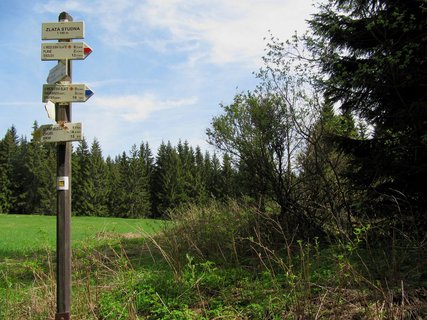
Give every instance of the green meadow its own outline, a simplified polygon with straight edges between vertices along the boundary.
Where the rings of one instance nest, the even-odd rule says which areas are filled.
[[[377,248],[369,238],[369,227],[355,229],[354,237],[343,243],[331,245],[323,239],[289,241],[277,226],[277,221],[251,207],[241,206],[234,202],[223,204],[214,202],[203,207],[191,205],[171,213],[171,221],[91,217],[72,217],[72,319],[79,320],[184,320],[237,319],[245,320],[318,319],[426,319],[424,292],[425,249],[421,248]],[[55,250],[56,218],[49,216],[23,215],[0,215],[0,319],[28,319],[43,320],[55,318],[56,302],[56,263]]]
[[[54,249],[56,242],[56,216],[22,215],[0,215],[0,259],[4,258],[21,256],[29,253],[47,249]],[[89,238],[117,235],[125,235],[153,233],[161,228],[165,223],[161,221],[152,219],[130,219],[103,217],[72,217],[71,223],[72,235],[72,245],[77,246]]]

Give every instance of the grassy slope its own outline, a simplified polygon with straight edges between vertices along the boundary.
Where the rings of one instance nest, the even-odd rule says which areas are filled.
[[[24,215],[0,215],[0,259],[12,256],[17,256],[40,250],[47,247],[54,249],[56,241],[56,217],[52,216]],[[83,240],[88,237],[92,237],[98,234],[105,233],[120,233],[118,234],[145,232],[151,233],[161,228],[163,222],[157,220],[145,219],[99,218],[101,217],[72,217],[72,239],[73,245],[77,245]]]

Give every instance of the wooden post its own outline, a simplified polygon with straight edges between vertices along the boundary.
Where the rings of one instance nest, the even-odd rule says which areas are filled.
[[[71,182],[72,178],[71,165],[71,142],[59,142],[57,145],[57,243],[57,312],[54,320],[69,320],[71,309]],[[56,115],[56,123],[71,122],[71,103],[55,103]],[[73,19],[67,12],[63,12],[59,15],[58,22],[74,21]],[[71,68],[71,60],[65,60],[66,67],[70,78],[70,84],[72,75]],[[72,40],[61,40],[60,41],[69,42]]]

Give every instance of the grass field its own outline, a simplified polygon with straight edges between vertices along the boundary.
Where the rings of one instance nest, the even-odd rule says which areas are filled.
[[[414,252],[402,249],[389,259],[391,251],[385,247],[367,248],[355,239],[341,245],[323,245],[320,241],[308,242],[298,240],[291,246],[283,239],[283,251],[268,248],[269,243],[257,233],[248,238],[247,227],[252,228],[254,212],[231,205],[214,204],[203,208],[191,206],[175,213],[181,220],[173,219],[163,228],[165,222],[153,220],[80,217],[72,217],[73,254],[72,259],[72,320],[150,320],[159,319],[178,320],[239,319],[243,320],[290,319],[376,319],[427,319],[427,304],[423,273],[425,269],[424,249]],[[55,217],[0,215],[0,320],[21,319],[47,320],[55,318],[56,296]],[[264,226],[273,231],[276,224],[274,220],[265,218]],[[152,237],[146,234],[164,229]],[[280,237],[276,234],[275,240],[280,244]]]
[[[54,249],[56,241],[56,216],[22,215],[0,215],[0,259],[5,258],[19,256],[47,248]],[[99,217],[72,217],[71,227],[72,229],[72,245],[76,246],[88,237],[102,236],[104,234],[111,234],[115,233],[119,234],[152,233],[161,228],[165,224],[162,221],[150,219],[131,219]]]

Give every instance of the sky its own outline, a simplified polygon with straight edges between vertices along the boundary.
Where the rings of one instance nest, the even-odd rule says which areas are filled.
[[[310,0],[62,0],[0,0],[0,137],[4,136],[8,128],[15,126],[19,135],[30,139],[34,120],[40,125],[54,123],[47,116],[42,99],[42,89],[50,70],[56,65],[56,61],[41,61],[41,43],[57,41],[41,41],[41,24],[47,22],[58,22],[59,12],[66,11],[77,21],[85,21],[85,39],[81,40],[91,47],[93,51],[85,60],[73,61],[73,83],[84,83],[95,93],[86,103],[72,103],[72,122],[81,122],[85,138],[90,146],[95,137],[100,142],[104,156],[115,156],[130,150],[134,144],[148,143],[154,154],[162,141],[176,145],[179,140],[188,141],[191,146],[199,145],[203,150],[214,150],[206,142],[206,130],[210,125],[212,118],[221,114],[220,104],[230,104],[237,93],[254,89],[258,81],[254,75],[262,65],[262,58],[270,33],[284,42],[296,32],[300,33],[307,29],[306,21],[315,10]]]

